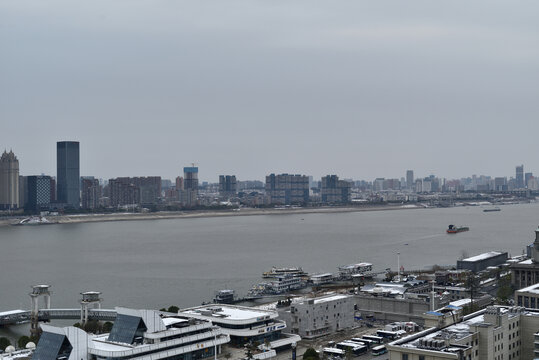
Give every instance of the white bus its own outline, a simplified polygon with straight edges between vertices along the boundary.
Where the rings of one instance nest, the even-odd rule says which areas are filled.
[[[372,355],[377,356],[387,353],[387,349],[386,349],[385,345],[379,345],[381,346],[377,346],[372,349]]]
[[[363,335],[362,338],[365,339],[371,340],[376,343],[378,344],[382,344],[384,340],[385,339],[379,336],[371,335]]]
[[[388,339],[393,340],[397,339],[399,337],[399,333],[396,331],[377,330],[377,335],[384,338]]]
[[[337,348],[346,351],[350,351],[354,356],[358,356],[367,352],[367,346],[358,344],[359,343],[348,342],[344,341],[346,342],[341,342],[336,344]]]
[[[346,355],[346,353],[344,350],[336,348],[330,347],[323,349],[323,354],[328,357],[333,358],[342,358],[344,359]]]

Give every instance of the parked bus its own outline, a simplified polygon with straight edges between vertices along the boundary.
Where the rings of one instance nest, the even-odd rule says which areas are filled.
[[[374,341],[368,339],[362,338],[352,338],[351,340],[355,342],[363,343],[364,344],[368,346],[368,348],[370,348],[376,344]]]
[[[380,344],[382,344],[384,340],[385,339],[379,336],[371,335],[363,335],[362,338],[365,339],[371,340],[375,343]]]
[[[372,355],[377,356],[387,353],[387,349],[386,349],[385,345],[379,345],[381,346],[377,346],[372,349]]]
[[[333,358],[342,358],[344,359],[346,355],[346,353],[344,350],[336,348],[330,347],[323,349],[323,354],[328,357]]]
[[[398,332],[394,331],[378,330],[377,331],[377,335],[384,338],[388,339],[393,340],[397,339],[399,336]]]
[[[370,347],[369,348],[369,344],[362,342],[358,340],[353,340],[353,339],[351,340],[346,340],[342,342],[346,343],[351,344],[359,346],[366,346],[368,350]]]
[[[367,352],[367,346],[351,342],[341,342],[337,344],[336,345],[337,348],[346,351],[350,351],[354,356],[358,356]]]

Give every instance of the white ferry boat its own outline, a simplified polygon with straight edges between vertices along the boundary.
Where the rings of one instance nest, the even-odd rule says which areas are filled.
[[[262,276],[264,278],[275,278],[287,275],[299,277],[305,276],[308,274],[303,271],[301,267],[272,267],[271,271],[264,272]]]
[[[353,275],[360,274],[364,274],[372,271],[372,265],[371,263],[361,262],[363,263],[351,264],[338,267],[339,273],[339,277],[344,280],[348,280],[351,279]]]

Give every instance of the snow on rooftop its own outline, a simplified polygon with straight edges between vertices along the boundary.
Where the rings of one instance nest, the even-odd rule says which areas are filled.
[[[539,283],[537,284],[535,284],[528,287],[517,290],[519,292],[525,292],[535,294],[539,294]]]
[[[190,320],[185,319],[170,317],[164,317],[166,318],[162,318],[162,320],[165,325],[165,326],[169,326],[175,324],[188,322]]]
[[[348,296],[346,295],[332,295],[334,296],[330,296],[319,298],[314,299],[314,302],[315,304],[322,303],[339,300],[348,298]]]
[[[502,254],[501,252],[493,251],[489,252],[488,252],[474,256],[462,260],[460,261],[467,262],[474,262],[483,260],[491,258]]]
[[[471,299],[469,298],[466,298],[462,299],[451,302],[450,302],[449,306],[450,305],[458,307],[463,307],[467,305],[471,302]]]
[[[184,314],[189,314],[207,317],[214,322],[218,322],[220,318],[230,320],[248,320],[252,319],[256,321],[257,318],[265,317],[267,316],[276,317],[276,311],[258,309],[254,308],[236,306],[218,305],[210,305],[208,306],[203,306],[187,309],[180,311]]]
[[[529,265],[533,264],[533,260],[532,259],[529,259],[522,261],[517,264],[521,265]]]

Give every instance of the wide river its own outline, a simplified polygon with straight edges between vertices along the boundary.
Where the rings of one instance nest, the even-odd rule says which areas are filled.
[[[397,252],[401,252],[400,263],[407,269],[422,269],[435,264],[445,265],[454,264],[463,254],[472,255],[491,250],[504,250],[514,255],[522,253],[525,246],[534,240],[534,231],[539,223],[539,204],[501,206],[502,211],[485,213],[481,207],[470,207],[339,213],[295,214],[91,223],[0,228],[0,311],[29,307],[29,293],[31,284],[49,283],[53,291],[52,308],[77,307],[80,291],[98,290],[103,293],[103,307],[123,306],[141,308],[158,308],[171,305],[183,307],[193,306],[212,299],[215,289],[232,288],[241,296],[254,284],[261,281],[260,274],[274,266],[300,266],[309,272],[336,272],[339,265],[363,261],[372,262],[377,271],[397,267]],[[448,224],[470,225],[470,232],[451,235],[445,233]]]

